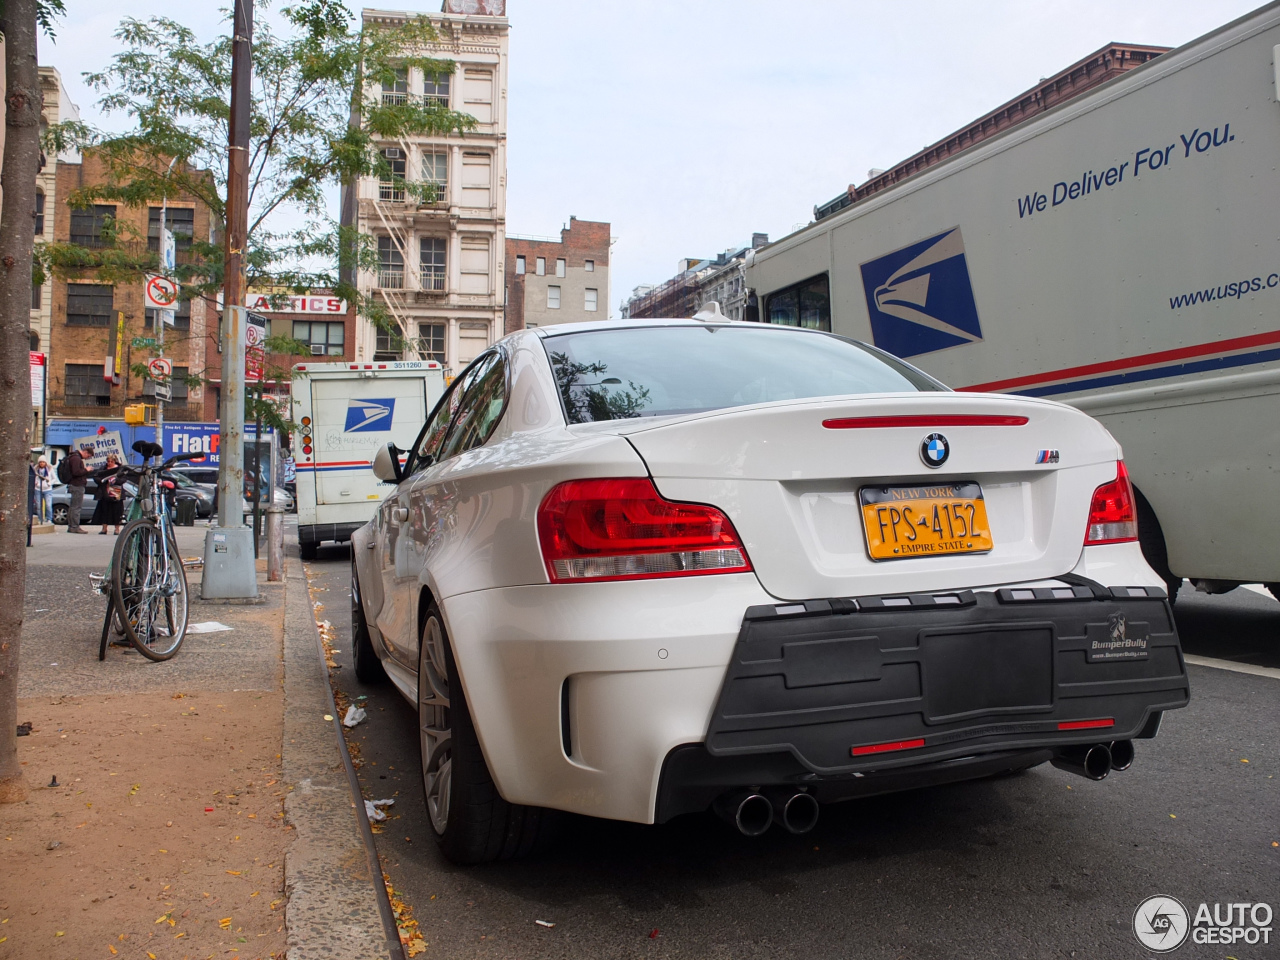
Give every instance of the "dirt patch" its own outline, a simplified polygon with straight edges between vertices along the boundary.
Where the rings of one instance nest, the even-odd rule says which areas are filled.
[[[284,956],[284,856],[291,829],[284,825],[280,764],[281,694],[244,692],[33,698],[20,701],[19,720],[32,722],[32,733],[17,740],[29,792],[28,801],[0,808],[0,959],[63,960],[98,957],[204,960],[210,957],[270,958]]]

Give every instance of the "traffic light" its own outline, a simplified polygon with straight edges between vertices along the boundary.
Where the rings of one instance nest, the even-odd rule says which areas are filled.
[[[155,405],[140,403],[124,406],[124,419],[126,424],[134,425],[154,424]]]

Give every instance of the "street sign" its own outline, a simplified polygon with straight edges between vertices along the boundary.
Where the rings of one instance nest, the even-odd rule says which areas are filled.
[[[131,343],[133,349],[147,349],[154,348],[158,345],[156,338],[148,337],[133,337]]]
[[[166,228],[161,230],[160,247],[160,258],[162,267],[168,272],[173,272],[176,265],[176,244],[173,232]]]
[[[161,310],[172,310],[178,299],[179,291],[179,285],[170,278],[148,274],[146,282],[146,307]]]
[[[151,378],[157,380],[167,379],[172,376],[172,360],[165,358],[153,358],[148,363],[148,373]]]
[[[254,313],[246,312],[246,320],[244,332],[246,346],[245,359],[245,370],[246,382],[258,382],[262,380],[265,363],[266,318]]]
[[[154,386],[154,395],[156,400],[168,402],[172,400],[172,387],[170,383],[156,383]]]

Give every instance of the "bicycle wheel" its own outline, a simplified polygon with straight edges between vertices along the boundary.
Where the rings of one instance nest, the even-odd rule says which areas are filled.
[[[112,597],[129,640],[145,657],[157,661],[167,660],[177,653],[184,639],[188,620],[188,600],[186,579],[176,547],[164,537],[158,526],[149,519],[139,519],[130,523],[118,537],[112,562]]]

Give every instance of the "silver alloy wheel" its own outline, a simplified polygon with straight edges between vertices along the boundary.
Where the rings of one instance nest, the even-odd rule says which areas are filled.
[[[449,723],[449,699],[444,632],[434,609],[424,625],[419,659],[418,698],[421,752],[425,795],[432,826],[439,835],[443,835],[448,825],[451,779],[451,729]]]

